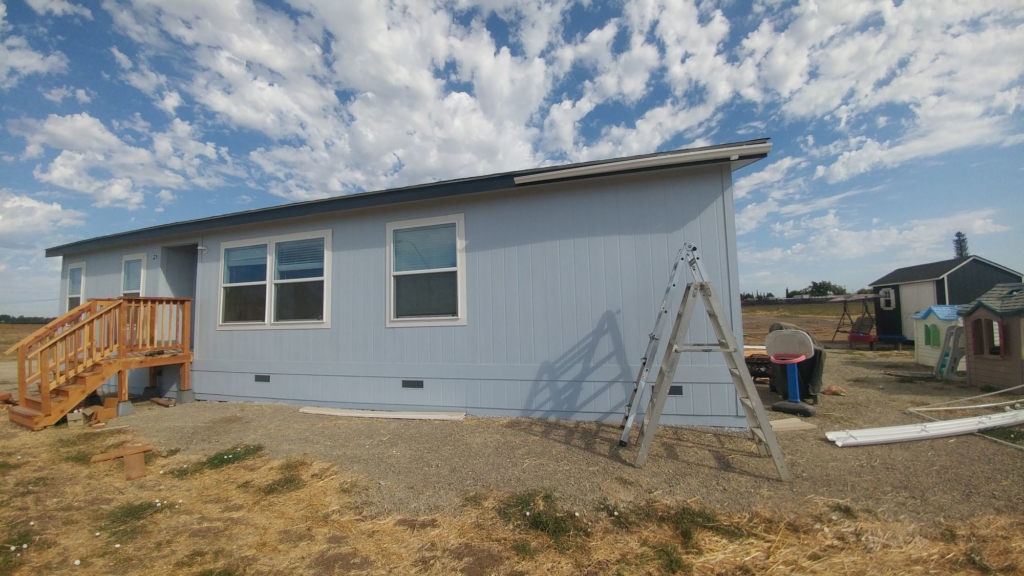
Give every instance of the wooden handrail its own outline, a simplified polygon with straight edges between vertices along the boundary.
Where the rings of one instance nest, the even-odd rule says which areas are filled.
[[[18,376],[19,402],[24,406],[29,383],[38,382],[42,410],[49,415],[49,394],[51,390],[66,383],[98,362],[112,358],[126,359],[130,353],[175,350],[187,353],[190,348],[190,317],[191,299],[154,297],[127,297],[118,299],[91,300],[47,325],[45,333],[41,329],[14,347],[18,352]]]
[[[95,312],[96,307],[100,304],[116,302],[114,299],[91,299],[73,309],[33,332],[4,352],[5,355],[9,355],[20,348],[30,346],[40,341],[52,333],[57,329],[71,323],[87,311]]]

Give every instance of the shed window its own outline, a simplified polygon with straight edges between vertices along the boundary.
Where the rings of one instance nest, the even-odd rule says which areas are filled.
[[[895,310],[895,292],[893,288],[884,288],[879,291],[880,303],[881,310]]]
[[[409,325],[445,325],[465,323],[465,279],[463,225],[463,215],[455,215],[446,217],[393,223],[387,225],[388,241],[389,272],[388,326]]]
[[[121,294],[124,296],[142,296],[143,292],[146,254],[135,254],[123,256],[122,269],[122,287]]]
[[[275,328],[328,327],[330,260],[330,231],[264,238],[255,241],[226,243],[223,247],[223,268],[221,302],[221,328],[249,329],[262,327]]]
[[[936,347],[940,346],[941,342],[939,328],[936,324],[925,324],[925,345],[932,347]]]
[[[82,304],[84,281],[84,264],[76,265],[69,268],[68,276],[67,299],[67,310],[69,311],[77,307]]]

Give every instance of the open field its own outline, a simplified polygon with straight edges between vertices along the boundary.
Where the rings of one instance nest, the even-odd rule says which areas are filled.
[[[299,414],[294,406],[202,402],[166,409],[140,402],[135,415],[110,422],[130,427],[101,433],[61,428],[33,433],[0,421],[0,544],[0,575],[71,572],[74,559],[82,560],[77,573],[163,574],[392,573],[427,574],[775,574],[804,573],[951,574],[1020,573],[1024,568],[1024,504],[1018,494],[1024,475],[1024,453],[975,436],[861,448],[838,448],[823,439],[826,430],[919,422],[904,409],[978,393],[960,384],[884,376],[883,371],[913,372],[910,353],[835,351],[826,370],[826,384],[842,385],[850,396],[822,398],[815,430],[779,434],[794,480],[777,482],[770,460],[757,457],[745,436],[722,431],[662,428],[644,471],[630,466],[636,448],[618,449],[616,425],[499,418],[468,418],[462,422],[363,420]],[[88,456],[119,446],[131,438],[156,445],[147,478],[124,482],[119,461],[87,465]],[[776,399],[762,390],[765,403]]]
[[[823,303],[819,304],[793,304],[787,305],[769,304],[742,307],[744,338],[745,345],[763,345],[770,326],[776,322],[783,322],[797,325],[824,343],[829,343],[834,333],[843,309],[842,303]],[[836,338],[836,342],[846,346],[845,334],[839,334]],[[858,318],[860,308],[853,312],[854,319]]]
[[[12,362],[16,359],[16,355],[4,355],[3,352],[24,338],[43,326],[42,325],[26,324],[14,324],[0,323],[0,363],[5,362]]]

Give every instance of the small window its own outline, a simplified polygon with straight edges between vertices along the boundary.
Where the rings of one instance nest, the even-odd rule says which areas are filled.
[[[84,292],[84,276],[85,264],[75,264],[69,268],[68,277],[66,310],[69,311],[77,307],[82,304]]]
[[[926,345],[933,347],[939,347],[941,344],[941,340],[939,327],[935,324],[925,324],[926,336]]]
[[[415,325],[465,325],[465,267],[463,219],[462,214],[445,217],[387,224],[388,244],[388,326]]]
[[[972,329],[973,351],[975,355],[1002,356],[1002,344],[1001,323],[990,319],[977,319],[972,322]]]
[[[895,310],[895,292],[893,288],[884,288],[879,291],[880,301],[880,306],[882,310]]]
[[[143,292],[146,254],[135,254],[124,256],[122,266],[122,287],[121,294],[124,296],[142,296]]]
[[[264,323],[266,319],[266,297],[267,245],[258,245],[224,249],[224,260],[222,306],[222,323]]]

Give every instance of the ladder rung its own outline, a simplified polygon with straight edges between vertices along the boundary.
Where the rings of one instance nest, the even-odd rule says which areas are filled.
[[[763,431],[758,427],[753,427],[753,425],[750,429],[756,438],[761,442],[766,444],[767,442]]]
[[[728,353],[735,352],[735,349],[729,348],[722,348],[717,345],[711,344],[695,344],[693,345],[688,345],[681,347],[677,347],[678,352],[719,352]]]

